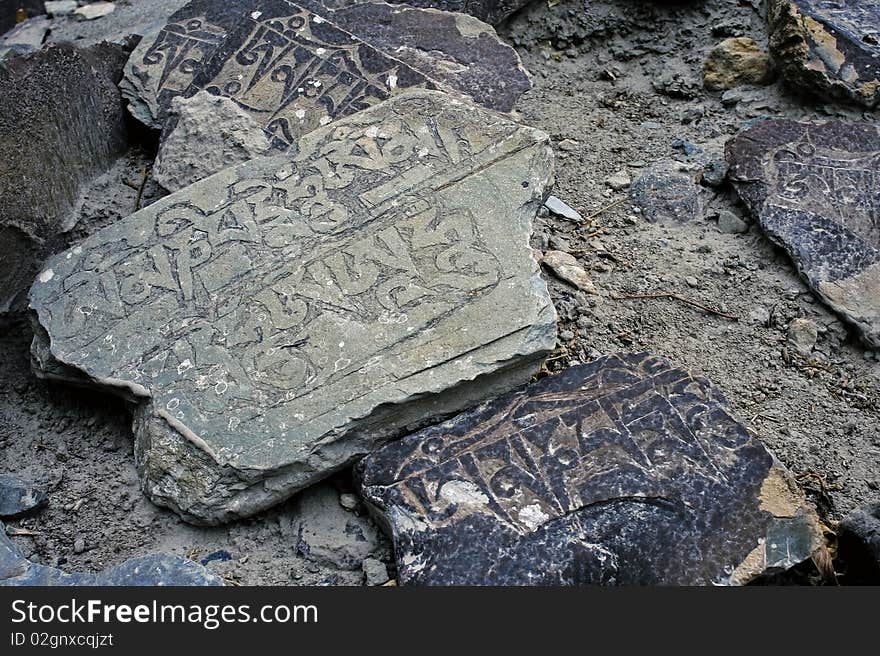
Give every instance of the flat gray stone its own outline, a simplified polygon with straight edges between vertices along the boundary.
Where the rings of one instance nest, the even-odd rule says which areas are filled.
[[[271,142],[268,135],[251,115],[229,99],[200,92],[190,98],[178,97],[171,101],[171,124],[164,134],[152,171],[153,179],[168,191],[177,191],[222,169],[267,154],[271,151]]]
[[[65,246],[63,234],[73,226],[75,203],[84,187],[107,170],[126,146],[123,104],[116,85],[129,50],[121,45],[101,44],[87,49],[79,49],[69,45],[51,46],[31,55],[6,58],[0,65],[0,312],[8,311],[18,293],[26,289],[44,256]]]
[[[769,0],[767,10],[770,38],[770,49],[781,72],[792,85],[804,93],[835,99],[844,99],[872,108],[880,104],[880,4],[874,1],[856,0],[840,0],[833,2],[818,0]]]
[[[817,518],[786,473],[761,443],[727,412],[723,395],[703,378],[683,370],[664,359],[643,353],[609,356],[570,369],[392,443],[365,458],[355,469],[362,495],[388,527],[394,541],[399,583],[421,585],[739,585],[776,574],[827,554]]]
[[[48,490],[46,485],[28,478],[13,474],[0,474],[0,517],[14,517],[34,509],[45,504]]]
[[[727,144],[727,159],[731,166],[730,178],[740,197],[770,238],[785,250],[815,293],[861,332],[862,338],[875,347],[880,347],[880,224],[877,205],[880,139],[877,128],[870,124],[835,122],[820,124],[800,123],[788,120],[768,120],[741,133]]]
[[[342,468],[386,440],[528,380],[556,342],[555,312],[529,245],[531,223],[552,176],[552,154],[545,134],[441,93],[424,91],[405,94],[304,136],[297,155],[261,158],[224,170],[100,231],[73,249],[49,260],[31,290],[31,304],[39,323],[32,353],[43,375],[97,384],[135,400],[135,456],[144,491],[157,503],[171,507],[190,521],[216,523],[255,513]]]
[[[0,586],[224,586],[222,579],[199,564],[184,558],[164,553],[158,553],[130,559],[119,565],[96,573],[66,573],[56,568],[33,563],[27,560],[6,534],[4,525],[0,521]]]

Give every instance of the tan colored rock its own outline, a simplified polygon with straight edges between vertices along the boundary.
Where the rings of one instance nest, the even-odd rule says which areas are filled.
[[[773,77],[772,66],[770,56],[760,48],[753,39],[746,37],[725,39],[711,50],[703,68],[704,83],[707,89],[714,91],[725,90],[744,85],[762,85],[770,83]]]
[[[598,294],[598,291],[588,274],[578,263],[575,257],[568,253],[555,250],[551,250],[546,253],[541,262],[548,267],[557,277],[590,294]]]

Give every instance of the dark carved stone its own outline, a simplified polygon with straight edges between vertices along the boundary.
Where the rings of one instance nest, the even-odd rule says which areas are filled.
[[[645,170],[630,186],[630,196],[641,212],[644,218],[653,223],[683,223],[702,218],[703,206],[699,190],[693,175],[679,170],[680,164],[670,160],[664,160],[654,164]]]
[[[181,95],[192,96],[202,89],[232,99],[271,133],[280,149],[315,127],[382,101],[393,93],[412,88],[442,88],[467,95],[483,106],[508,112],[530,83],[515,51],[500,41],[492,28],[470,16],[384,4],[365,3],[332,10],[317,0],[295,3],[284,0],[237,0],[228,4],[194,1],[177,11],[164,28],[147,37],[130,58],[122,88],[134,116],[152,128],[169,128],[173,99]]]
[[[130,559],[119,565],[97,573],[66,573],[56,568],[33,563],[26,559],[6,534],[4,525],[0,522],[0,586],[224,586],[222,579],[199,564],[184,558],[164,553],[159,553]]]
[[[389,53],[444,87],[467,95],[477,104],[500,111],[510,111],[516,101],[531,85],[515,50],[503,43],[489,26],[467,15],[381,3],[368,2],[336,10],[329,16],[335,23],[383,52]]]
[[[295,144],[297,137],[336,118],[349,115],[389,98],[393,92],[419,88],[433,89],[437,86],[420,73],[397,59],[376,49],[322,17],[286,0],[261,0],[257,9],[241,18],[238,27],[230,33],[194,77],[186,95],[191,95],[203,89],[214,95],[230,98],[256,118],[281,149]]]
[[[399,581],[403,584],[467,585],[698,584],[741,584],[797,565],[825,551],[816,516],[760,441],[728,414],[722,394],[705,380],[650,354],[608,356],[567,370],[383,447],[356,466],[361,492],[391,533],[395,544]]]
[[[125,127],[122,101],[116,85],[128,53],[123,45],[101,44],[87,49],[79,49],[68,45],[52,46],[30,55],[6,58],[0,65],[0,312],[7,311],[45,255],[64,246],[63,233],[71,228],[74,205],[83,187],[106,170],[125,147]]]
[[[254,513],[333,473],[385,440],[529,379],[556,342],[555,312],[529,245],[531,222],[552,176],[552,155],[546,134],[442,93],[423,91],[406,93],[301,137],[297,154],[256,159],[225,170],[169,196],[89,237],[75,248],[48,261],[31,290],[31,305],[39,322],[32,352],[42,376],[94,382],[135,400],[135,455],[146,494],[192,521],[215,523]]]
[[[813,290],[831,307],[858,328],[866,341],[876,347],[880,345],[880,219],[878,204],[880,163],[880,134],[874,125],[837,122],[818,124],[800,123],[788,120],[769,120],[746,130],[728,143],[727,158],[730,165],[730,178],[741,198],[771,239],[787,251]]]
[[[768,7],[771,51],[785,77],[803,92],[834,98],[851,100],[871,108],[876,107],[880,101],[880,3],[863,0],[841,0],[834,2],[819,0],[770,0]]]
[[[259,4],[259,0],[192,0],[169,17],[167,24],[152,34],[146,35],[129,59],[120,87],[123,94],[130,102],[129,109],[138,120],[151,127],[160,128],[165,120],[173,98],[186,92],[201,67],[217,50],[228,33],[240,23],[243,15]]]

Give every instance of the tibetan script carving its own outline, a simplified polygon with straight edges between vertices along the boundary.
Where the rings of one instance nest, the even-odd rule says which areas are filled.
[[[530,222],[552,170],[547,135],[436,92],[409,93],[308,134],[296,155],[260,159],[230,168],[164,199],[101,232],[48,263],[32,289],[31,304],[44,331],[33,350],[47,374],[73,370],[139,400],[136,455],[147,493],[192,520],[214,522],[256,512],[340,467],[400,430],[525,379],[555,342],[555,314],[528,245]]]

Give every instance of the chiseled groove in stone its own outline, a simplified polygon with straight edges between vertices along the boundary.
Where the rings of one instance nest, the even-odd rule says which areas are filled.
[[[414,91],[306,135],[298,154],[257,160],[228,169],[152,205],[50,261],[32,289],[32,306],[51,340],[37,330],[33,361],[50,375],[94,382],[121,391],[121,381],[145,387],[152,398],[135,412],[136,460],[146,494],[194,522],[215,523],[259,511],[346,465],[382,442],[526,381],[555,345],[555,312],[528,243],[532,218],[552,178],[552,154],[545,134],[437,92]],[[397,292],[382,312],[373,286],[357,291],[372,269]],[[360,275],[345,281],[327,267],[343,255]],[[379,237],[389,249],[397,234],[398,250],[376,251]],[[283,314],[270,304],[284,300]],[[310,220],[308,206],[321,211]],[[315,368],[296,369],[304,361]]]

